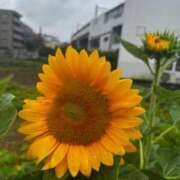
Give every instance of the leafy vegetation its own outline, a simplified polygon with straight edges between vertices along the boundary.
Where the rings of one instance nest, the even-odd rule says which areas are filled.
[[[172,179],[180,180],[180,90],[172,91],[162,88],[158,83],[151,89],[146,87],[138,86],[141,90],[141,94],[144,96],[143,105],[147,111],[144,117],[145,123],[141,127],[144,137],[141,141],[135,142],[139,148],[138,152],[126,155],[125,158],[125,165],[120,166],[120,157],[115,157],[115,163],[114,167],[108,167],[102,166],[99,174],[93,170],[92,176],[88,179],[99,180],[168,180]],[[0,60],[0,75],[3,77],[8,75],[12,75],[0,81],[0,137],[7,136],[7,132],[14,126],[18,126],[18,123],[14,124],[16,113],[16,109],[20,110],[22,107],[24,99],[33,99],[37,97],[39,93],[35,90],[34,85],[36,80],[37,73],[40,69],[42,64],[47,61],[43,59],[38,60],[13,60],[9,59],[5,60]],[[27,144],[18,139],[16,139],[22,142],[21,148],[15,151],[0,149],[0,179],[5,180],[41,180],[39,179],[48,180],[57,180],[52,171],[47,171],[44,175],[41,169],[42,165],[36,166],[34,162],[27,159],[25,153],[27,148]],[[148,55],[142,52],[141,48],[122,39],[122,44],[130,53],[139,58],[149,66],[148,61]],[[72,179],[82,180],[87,179],[80,175],[79,177],[73,178],[67,174],[63,179],[69,180]],[[112,61],[118,55],[102,53]],[[153,123],[150,130],[148,129],[149,118],[153,115]],[[152,102],[152,91],[156,98],[156,103]],[[161,66],[161,72],[167,67],[162,68],[163,64],[167,62],[163,58],[163,62]],[[150,140],[150,147],[148,143],[149,137],[153,134]],[[149,151],[144,147],[148,144],[150,151]],[[169,64],[175,61],[174,59],[170,59]],[[156,73],[151,67],[149,67],[151,72]],[[153,111],[149,111],[153,107]]]

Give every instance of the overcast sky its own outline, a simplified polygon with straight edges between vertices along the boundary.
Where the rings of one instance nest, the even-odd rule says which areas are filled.
[[[42,27],[43,33],[46,33],[57,36],[61,41],[69,41],[72,33],[76,31],[79,25],[87,23],[90,19],[94,17],[95,11],[95,5],[98,4],[98,5],[109,9],[119,4],[122,0],[0,0],[0,8],[6,9],[11,9],[16,10],[22,14],[23,16],[22,20],[33,28],[37,32],[40,26]]]

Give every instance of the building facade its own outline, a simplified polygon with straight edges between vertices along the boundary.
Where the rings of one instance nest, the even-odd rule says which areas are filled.
[[[15,11],[7,10],[0,10],[0,49],[1,53],[7,53],[11,54],[18,53],[18,51],[24,47],[23,44],[23,34],[21,26],[21,20],[20,22],[21,15]]]
[[[124,16],[123,30],[121,37],[126,40],[135,44],[141,45],[141,39],[145,32],[151,32],[162,31],[166,30],[174,32],[178,36],[180,36],[180,20],[179,22],[180,13],[179,9],[180,5],[180,0],[153,0],[149,1],[145,0],[126,0],[126,3],[123,16]],[[127,52],[120,44],[120,51],[118,61],[118,66],[122,68],[124,73],[124,76],[129,77],[133,77],[137,79],[150,79],[151,77],[145,65],[139,60],[135,58]],[[164,77],[166,82],[172,83],[176,83],[180,84],[180,59],[175,63],[168,69]]]
[[[59,46],[61,45],[61,44],[58,38],[54,36],[45,34],[40,35],[42,36],[44,43],[45,46],[49,48],[54,49]]]
[[[89,50],[91,50],[95,48],[99,48],[102,51],[114,51],[119,49],[119,43],[118,38],[120,37],[122,30],[123,19],[124,3],[122,3],[114,8],[98,16],[84,26],[75,33],[72,36],[72,44],[73,44],[79,48],[86,48]]]
[[[118,67],[122,68],[124,73],[124,77],[132,77],[136,79],[150,79],[151,77],[146,66],[139,60],[135,58],[131,55],[120,45],[119,38],[124,39],[138,45],[141,45],[141,39],[145,32],[153,31],[152,32],[168,30],[174,32],[178,35],[180,35],[180,20],[179,22],[180,13],[179,9],[180,5],[180,0],[153,0],[149,1],[145,0],[126,0],[125,2],[106,12],[95,18],[72,35],[72,44],[76,45],[79,48],[86,48],[90,50],[97,48],[103,51],[112,51],[119,50]],[[172,83],[180,83],[180,59],[169,69],[166,74],[166,81]]]

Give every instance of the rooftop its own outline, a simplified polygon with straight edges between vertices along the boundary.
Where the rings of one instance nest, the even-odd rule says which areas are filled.
[[[116,6],[111,9],[110,9],[103,13],[104,14],[103,15],[110,13],[111,12],[117,9],[122,6],[124,6],[125,2],[124,2],[120,3],[120,4]],[[89,22],[84,25],[74,33],[73,33],[72,37],[73,37],[79,33],[81,31],[86,28],[90,25],[90,22]],[[98,16],[101,16],[102,14],[100,15]]]
[[[22,18],[22,15],[16,11],[14,10],[4,9],[0,9],[0,12],[11,13],[20,18],[21,16]]]

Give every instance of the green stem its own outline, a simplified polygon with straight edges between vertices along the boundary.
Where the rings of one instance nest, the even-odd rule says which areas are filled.
[[[154,75],[154,72],[149,63],[149,60],[146,64],[152,75]]]
[[[153,144],[157,143],[161,138],[175,128],[174,124],[173,126],[172,126],[168,128],[164,131],[157,137],[153,140]]]
[[[140,169],[143,169],[144,165],[144,159],[143,146],[142,140],[139,140],[139,144],[140,154]]]
[[[153,134],[151,130],[154,125],[155,115],[156,117],[157,101],[156,93],[155,91],[157,86],[159,85],[161,76],[160,67],[160,60],[156,60],[156,66],[155,71],[154,78],[151,91],[150,103],[149,108],[149,112],[147,130],[147,137],[145,137],[145,142],[144,146],[145,146],[144,150],[144,154],[146,155],[144,158],[144,164],[145,168],[147,168],[149,167],[149,163],[152,147],[152,140],[154,135]]]

